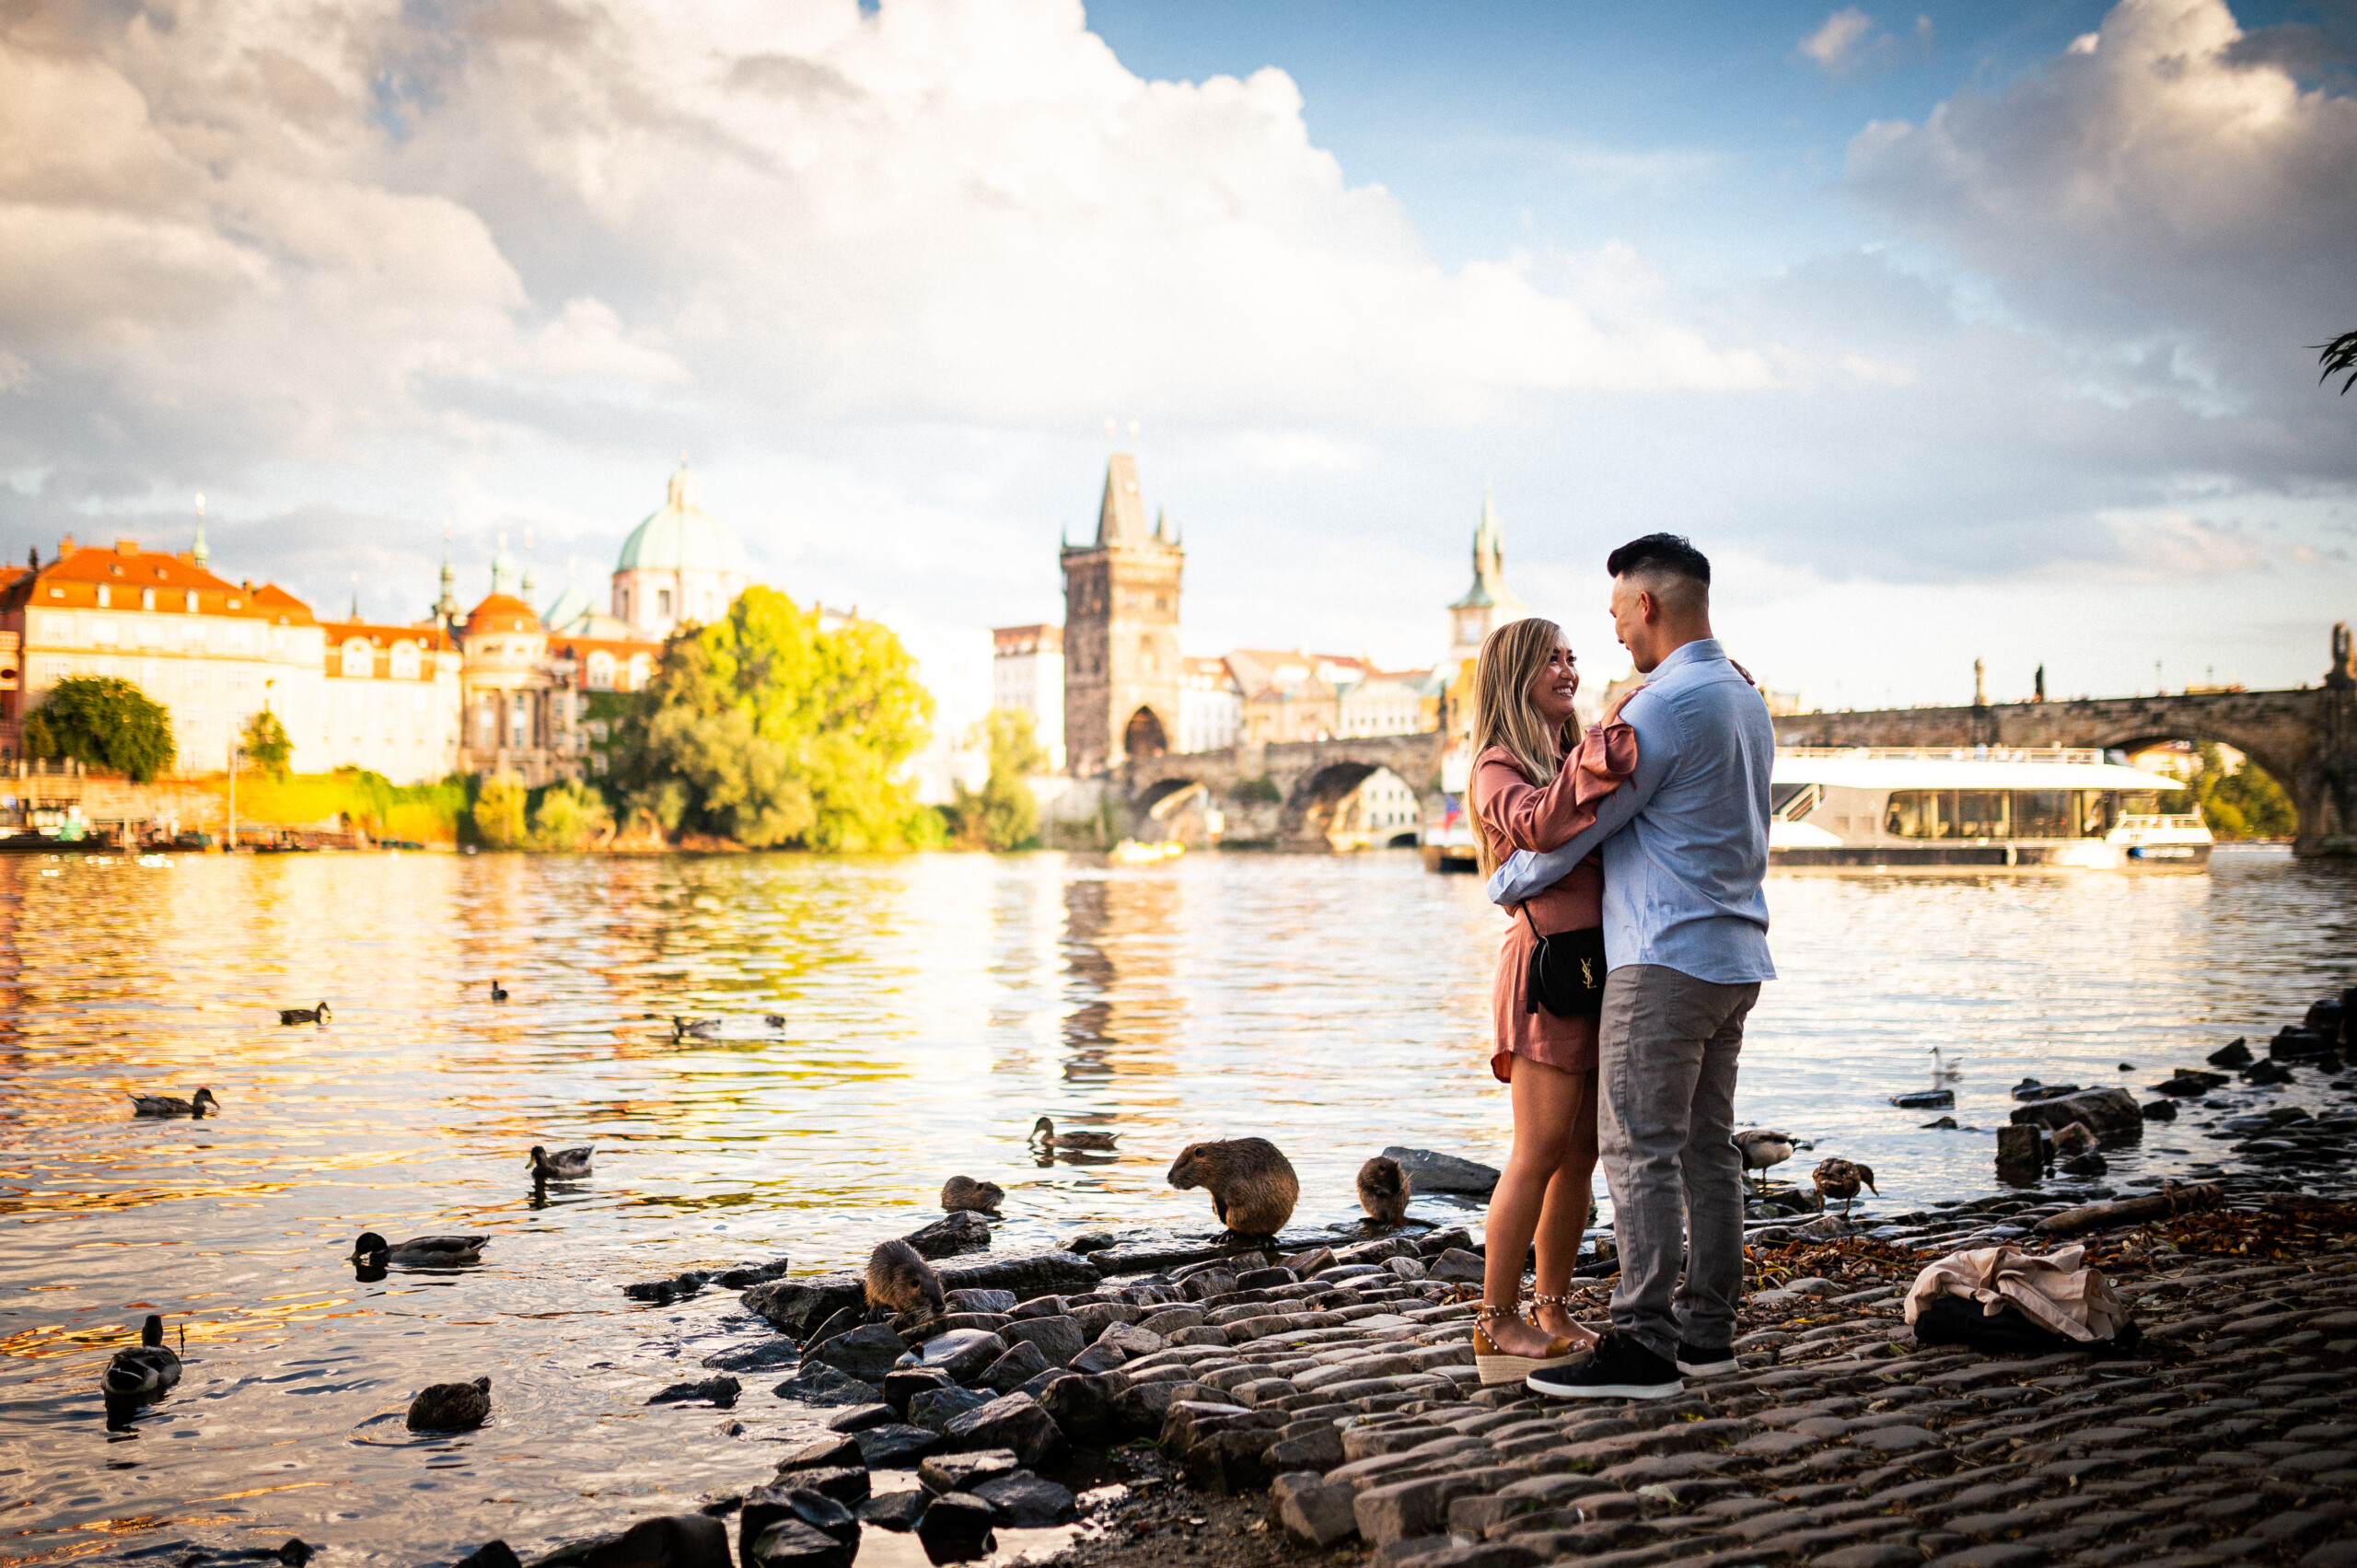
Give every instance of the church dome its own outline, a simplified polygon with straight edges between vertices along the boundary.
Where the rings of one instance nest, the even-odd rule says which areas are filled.
[[[481,601],[470,613],[465,624],[465,633],[470,636],[493,632],[540,632],[542,628],[539,619],[526,603],[506,594],[493,593]]]
[[[740,578],[749,575],[747,555],[734,533],[701,508],[694,477],[684,461],[670,478],[666,505],[644,519],[624,541],[615,570],[704,571],[734,575]]]

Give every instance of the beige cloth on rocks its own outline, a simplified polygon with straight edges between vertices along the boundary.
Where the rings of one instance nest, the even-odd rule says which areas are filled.
[[[2129,1312],[2097,1270],[2082,1265],[2086,1248],[2075,1245],[2043,1256],[2029,1256],[2011,1244],[1952,1254],[1923,1269],[1907,1294],[1905,1319],[1911,1326],[1925,1307],[1945,1294],[1981,1303],[1986,1317],[1996,1317],[2009,1303],[2039,1326],[2083,1342],[2110,1341],[2129,1320]]]

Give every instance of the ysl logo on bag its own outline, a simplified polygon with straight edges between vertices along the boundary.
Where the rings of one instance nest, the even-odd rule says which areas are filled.
[[[1590,989],[1596,988],[1597,983],[1593,971],[1591,960],[1583,958],[1580,962],[1584,985]]]

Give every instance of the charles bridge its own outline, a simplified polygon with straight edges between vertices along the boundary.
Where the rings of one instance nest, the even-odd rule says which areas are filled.
[[[2301,856],[2357,855],[2357,649],[2344,622],[2332,628],[2330,665],[2321,685],[2283,691],[2237,691],[1805,714],[1776,720],[1779,745],[1818,747],[2060,747],[2129,750],[2168,740],[2215,741],[2241,752],[2282,784],[2298,808],[2299,827],[2293,852]],[[1133,758],[1111,780],[1139,836],[1165,837],[1190,805],[1216,803],[1233,821],[1227,840],[1261,839],[1285,848],[1321,847],[1336,805],[1377,768],[1388,768],[1423,796],[1428,817],[1437,803],[1445,735],[1429,733],[1296,742],[1244,744],[1212,751]]]

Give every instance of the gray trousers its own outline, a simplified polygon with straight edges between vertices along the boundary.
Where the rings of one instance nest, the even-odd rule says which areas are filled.
[[[1715,985],[1658,965],[1614,968],[1608,977],[1600,1022],[1598,1151],[1614,1206],[1620,1275],[1610,1303],[1611,1327],[1669,1359],[1681,1340],[1702,1348],[1730,1344],[1742,1290],[1744,1200],[1740,1153],[1732,1145],[1734,1094],[1745,1018],[1758,998],[1759,985]]]

